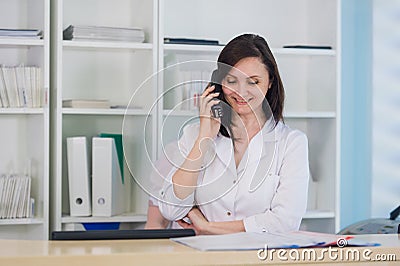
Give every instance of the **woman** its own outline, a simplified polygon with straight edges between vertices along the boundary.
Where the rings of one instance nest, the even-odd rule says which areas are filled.
[[[163,216],[170,221],[177,221],[183,228],[193,228],[197,234],[219,234],[241,232],[281,232],[298,230],[306,208],[309,172],[307,138],[301,131],[289,129],[283,122],[284,89],[275,60],[266,42],[262,37],[251,34],[245,34],[232,39],[219,54],[216,83],[205,90],[200,99],[200,123],[186,126],[179,142],[180,151],[185,157],[184,162],[170,172],[160,192],[159,209]],[[223,108],[223,118],[213,118],[211,108],[220,103]]]

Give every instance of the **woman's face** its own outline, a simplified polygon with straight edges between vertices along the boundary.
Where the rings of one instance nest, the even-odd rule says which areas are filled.
[[[243,115],[262,112],[262,104],[265,99],[266,94],[271,85],[268,72],[264,64],[256,57],[248,57],[239,61],[228,73],[222,81],[222,88],[225,98],[234,111],[239,115]]]

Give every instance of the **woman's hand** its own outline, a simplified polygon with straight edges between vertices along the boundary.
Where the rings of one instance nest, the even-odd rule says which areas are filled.
[[[209,223],[207,219],[204,216],[199,209],[195,207],[195,208],[191,209],[187,215],[186,217],[190,219],[190,223],[187,222],[182,219],[182,220],[177,221],[179,225],[186,229],[193,229],[196,233],[196,235],[199,235],[208,234],[208,227]]]
[[[197,235],[206,235],[223,234],[227,234],[241,232],[245,232],[245,228],[244,225],[243,220],[228,221],[222,222],[209,222],[198,208],[195,207],[190,210],[186,217],[190,219],[190,223],[183,220],[176,221],[185,229],[193,229]]]
[[[214,118],[211,113],[211,107],[214,105],[219,103],[220,101],[219,99],[215,99],[220,93],[212,93],[216,86],[209,86],[203,93],[200,98],[199,112],[200,116],[200,122],[199,141],[204,140],[202,139],[209,138],[214,139],[219,132],[220,124],[220,119]]]

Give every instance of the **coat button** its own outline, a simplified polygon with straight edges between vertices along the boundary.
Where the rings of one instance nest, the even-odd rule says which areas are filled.
[[[231,216],[231,212],[229,210],[227,213],[228,216]]]

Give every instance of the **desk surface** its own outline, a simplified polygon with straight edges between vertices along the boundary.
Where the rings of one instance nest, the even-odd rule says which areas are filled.
[[[70,266],[87,265],[94,265],[98,266],[107,265],[123,266],[130,265],[243,265],[281,263],[285,263],[289,261],[282,261],[275,256],[272,261],[268,258],[264,261],[259,259],[256,250],[250,251],[218,251],[206,252],[195,250],[166,239],[160,240],[125,240],[91,241],[46,241],[24,240],[0,240],[0,265],[66,265]],[[394,254],[396,261],[387,261],[378,265],[400,265],[400,235],[368,235],[360,236],[362,240],[381,243],[380,247],[351,247],[343,248],[343,252],[352,249],[362,253],[366,249],[370,249],[369,258],[375,258],[377,254],[386,256]],[[363,265],[367,262],[362,258],[357,262],[350,256],[348,260],[342,259],[331,260],[326,252],[324,259],[318,260],[318,265]],[[292,263],[310,264],[310,260],[300,260],[295,261],[291,260]],[[315,248],[319,258],[323,248]]]

